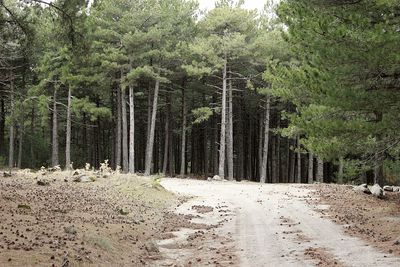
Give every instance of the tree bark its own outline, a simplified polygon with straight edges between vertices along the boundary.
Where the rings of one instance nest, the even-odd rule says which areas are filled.
[[[180,172],[180,176],[183,178],[185,175],[186,153],[186,131],[187,117],[186,112],[187,114],[186,107],[186,102],[185,89],[183,85],[182,90],[182,120],[181,139],[181,155]]]
[[[301,154],[300,147],[301,149],[300,144],[300,138],[298,135],[297,140],[297,170],[296,179],[296,183],[301,183]]]
[[[11,78],[10,91],[10,115],[11,119],[10,128],[9,136],[10,134],[9,141],[9,165],[10,171],[14,166],[14,130],[15,126],[14,111],[14,78],[13,74]]]
[[[130,116],[129,137],[129,173],[134,173],[135,171],[135,149],[134,145],[135,139],[135,123],[134,102],[134,93],[133,86],[129,86],[129,110]]]
[[[67,170],[71,169],[71,124],[71,100],[72,96],[71,87],[69,87],[68,90],[68,95],[67,112],[67,116],[66,135],[66,149],[65,151],[66,155],[66,159],[65,168]]]
[[[310,151],[308,155],[309,156],[308,159],[308,183],[311,184],[312,184],[314,179],[313,180],[314,162],[314,157],[312,153]]]
[[[156,119],[156,115],[157,111],[159,87],[160,83],[159,80],[156,80],[154,93],[153,104],[152,112],[151,121],[150,131],[148,136],[149,140],[147,143],[146,153],[145,170],[145,175],[148,176],[151,174],[152,161],[154,142],[154,136]]]
[[[57,88],[54,89],[53,100],[53,113],[52,132],[52,167],[59,165],[58,145],[58,123],[57,104]]]
[[[126,106],[127,106],[126,96],[126,92],[125,88],[120,88],[122,89],[121,94],[121,101],[122,121],[122,169],[124,173],[128,173],[129,169],[128,162],[128,135],[127,114],[127,110]]]
[[[166,98],[166,104],[165,130],[164,149],[163,167],[163,171],[162,171],[164,175],[167,175],[168,167],[169,144],[170,138],[169,139],[170,132],[170,116],[171,108],[170,97],[169,93],[167,93]]]
[[[228,116],[228,128],[227,149],[228,169],[228,180],[233,180],[234,178],[234,165],[233,161],[234,153],[233,124],[233,95],[232,80],[229,80],[229,93]]]
[[[120,88],[117,87],[117,118],[116,145],[115,154],[116,152],[116,157],[115,168],[121,167],[121,155],[122,135],[121,131],[122,125],[122,121],[121,94],[122,93],[120,89]]]
[[[219,161],[218,174],[221,178],[225,178],[225,149],[226,139],[225,141],[226,135],[226,105],[227,83],[227,62],[225,58],[223,71],[222,75],[223,75],[222,100],[221,115],[221,121],[220,142],[219,157]]]
[[[339,161],[338,175],[337,178],[338,178],[337,183],[339,184],[343,184],[344,170],[344,159],[345,158],[341,157],[340,156]]]
[[[317,171],[316,178],[318,182],[323,183],[324,181],[324,163],[322,159],[318,158],[317,159]]]
[[[5,107],[4,98],[2,94],[0,97],[0,155],[2,155],[4,153],[5,149]]]
[[[381,153],[375,153],[375,159],[374,176],[374,184],[378,184],[381,186],[383,186],[384,177],[383,160],[381,155],[379,154]]]
[[[22,126],[19,127],[18,144],[18,155],[17,168],[20,169],[21,169],[22,164],[22,160],[23,144],[22,145],[23,139],[23,131]]]
[[[270,128],[269,130],[270,124],[270,97],[268,94],[266,101],[265,115],[264,122],[264,138],[263,153],[261,169],[260,183],[265,183],[267,178],[267,167],[268,159],[269,139],[269,134]]]

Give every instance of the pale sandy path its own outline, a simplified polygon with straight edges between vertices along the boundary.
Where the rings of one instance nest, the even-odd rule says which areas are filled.
[[[241,266],[315,266],[315,262],[305,259],[304,250],[311,247],[316,248],[325,248],[333,258],[347,266],[400,266],[400,259],[380,252],[358,239],[345,235],[342,227],[325,218],[315,211],[305,201],[309,194],[309,190],[293,185],[267,184],[261,185],[254,183],[216,182],[176,179],[163,179],[161,183],[166,189],[179,194],[197,196],[190,204],[208,205],[214,206],[218,203],[225,203],[234,214],[231,221],[223,225],[224,231],[233,233]],[[303,235],[302,239],[297,235]]]

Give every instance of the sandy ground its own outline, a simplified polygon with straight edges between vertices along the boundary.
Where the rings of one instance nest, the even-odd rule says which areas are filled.
[[[43,176],[39,173],[31,173],[15,172],[11,177],[0,177],[0,266],[63,266],[144,266],[155,256],[159,254],[156,249],[152,250],[152,243],[164,237],[167,228],[172,228],[181,223],[182,219],[165,211],[179,203],[175,196],[161,187],[154,179],[129,175],[114,175],[108,178],[103,178],[87,183],[76,183],[71,181],[70,174],[66,172],[49,173]],[[43,186],[38,185],[37,181],[42,179],[49,181],[49,185]],[[66,176],[68,181],[63,181]]]
[[[181,213],[195,217],[203,223],[220,226],[215,230],[217,235],[228,238],[225,242],[218,239],[214,243],[207,238],[206,246],[212,246],[218,243],[232,261],[213,262],[217,266],[221,265],[256,266],[400,266],[400,258],[392,254],[382,252],[360,239],[346,234],[343,226],[335,223],[331,218],[321,214],[321,210],[326,210],[328,206],[315,206],[311,204],[315,195],[311,193],[311,187],[292,185],[267,184],[263,185],[245,182],[239,183],[174,179],[163,179],[161,183],[164,188],[179,194],[196,196],[174,212]],[[180,266],[177,255],[181,250],[171,250],[167,248],[162,252],[168,261],[156,262],[155,266]],[[196,262],[196,256],[211,254],[210,250],[198,252],[192,249],[183,253],[180,258],[193,258],[189,265],[207,266],[204,261]],[[187,238],[184,232],[180,231],[178,235],[183,235],[183,239]],[[209,211],[212,207],[213,212],[198,212],[203,210]]]

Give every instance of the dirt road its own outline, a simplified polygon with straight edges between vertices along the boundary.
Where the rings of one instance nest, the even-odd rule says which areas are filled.
[[[162,185],[167,189],[176,193],[195,196],[187,205],[191,206],[195,205],[210,206],[217,209],[223,206],[230,213],[229,220],[224,219],[220,230],[233,236],[235,253],[240,261],[236,263],[240,266],[400,266],[400,258],[380,252],[358,239],[344,234],[343,227],[334,223],[328,218],[315,210],[316,208],[325,209],[322,206],[318,207],[307,205],[306,200],[311,198],[309,189],[300,186],[292,185],[267,184],[263,185],[245,182],[213,182],[193,180],[171,179],[162,179]],[[201,215],[201,221],[215,224],[218,220],[215,213],[205,213]],[[187,209],[187,213],[194,212],[193,210]]]

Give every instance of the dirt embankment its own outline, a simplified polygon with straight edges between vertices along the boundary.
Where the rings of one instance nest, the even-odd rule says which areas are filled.
[[[354,191],[351,186],[333,185],[318,185],[314,191],[323,204],[329,205],[328,211],[319,211],[324,215],[328,215],[335,222],[344,226],[346,233],[364,239],[371,245],[379,249],[383,252],[400,256],[400,192],[386,192],[385,199],[379,199],[370,195]]]
[[[145,265],[149,260],[150,255],[158,255],[158,248],[153,246],[155,240],[163,239],[169,229],[173,228],[182,221],[165,211],[179,202],[175,196],[162,188],[155,179],[125,175],[117,175],[87,183],[65,182],[64,177],[70,177],[71,173],[61,172],[49,173],[45,176],[40,174],[19,172],[11,177],[0,177],[0,266],[138,266]],[[40,187],[37,181],[45,177],[51,183]]]

